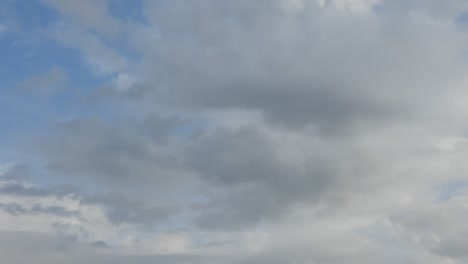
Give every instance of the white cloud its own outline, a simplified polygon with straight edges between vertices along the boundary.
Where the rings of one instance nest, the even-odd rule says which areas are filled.
[[[126,73],[119,73],[113,80],[115,87],[118,91],[124,92],[127,91],[132,88],[132,86],[136,85],[138,83],[137,82],[134,77],[130,74]]]

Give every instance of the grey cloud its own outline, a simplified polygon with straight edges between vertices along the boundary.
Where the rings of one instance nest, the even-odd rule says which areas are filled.
[[[6,185],[1,187],[1,193],[6,194],[10,194],[22,196],[47,196],[51,194],[50,190],[34,187],[27,187],[22,184],[18,183],[11,183],[10,184],[6,184]]]
[[[0,250],[3,260],[13,264],[27,263],[34,261],[42,261],[38,259],[41,258],[47,253],[54,252],[57,244],[57,240],[44,233],[8,231],[1,231]],[[24,253],[28,251],[28,255]]]
[[[0,187],[0,194],[13,195],[27,197],[40,197],[55,196],[61,198],[68,196],[75,197],[78,195],[79,190],[76,186],[68,185],[63,185],[57,186],[50,188],[45,188],[33,186],[25,186],[24,184],[17,182],[10,182]]]
[[[20,197],[57,198],[62,199],[66,197],[78,201],[83,205],[94,205],[101,206],[105,212],[109,222],[119,225],[123,223],[141,225],[147,227],[151,227],[158,222],[167,221],[170,217],[178,212],[177,208],[173,206],[156,206],[149,204],[137,199],[131,199],[119,193],[91,195],[74,186],[26,187],[25,184],[12,182],[0,187],[0,194]],[[70,210],[62,206],[44,206],[39,203],[35,204],[30,208],[26,208],[19,204],[13,202],[8,204],[0,204],[0,209],[14,215],[50,214],[62,217],[81,217],[80,211],[75,210]]]
[[[114,194],[94,196],[87,197],[81,200],[80,203],[85,204],[94,204],[103,205],[106,214],[109,221],[117,225],[128,223],[141,225],[147,227],[153,227],[155,223],[167,221],[169,217],[177,213],[177,209],[169,206],[159,206],[148,205],[141,201],[129,199],[121,194],[114,193]]]
[[[162,143],[166,143],[171,136],[177,133],[177,129],[181,130],[190,125],[191,120],[187,118],[177,117],[179,116],[167,117],[155,114],[151,114],[145,118],[140,127],[142,129],[141,133],[148,135],[152,139],[158,142]]]
[[[181,247],[199,240],[197,231],[223,238],[212,241],[237,241],[224,246],[234,250],[226,255],[216,250],[223,247],[208,247],[210,256],[191,255],[106,255],[103,252],[119,249],[106,246],[111,243],[103,239],[86,244],[87,249],[79,254],[67,243],[78,244],[76,237],[83,234],[61,221],[53,226],[61,236],[65,255],[45,255],[42,252],[50,252],[51,237],[43,238],[47,245],[29,255],[6,255],[10,263],[27,263],[31,256],[40,263],[466,263],[466,201],[459,198],[437,205],[433,204],[431,188],[453,174],[465,175],[464,166],[453,166],[452,159],[467,160],[449,145],[438,151],[440,141],[466,134],[466,63],[462,56],[467,38],[453,24],[454,17],[466,7],[463,1],[422,0],[381,1],[377,12],[357,13],[320,7],[317,1],[146,1],[144,23],[127,24],[121,37],[129,43],[121,43],[111,48],[108,42],[122,24],[109,15],[105,1],[95,3],[47,0],[50,5],[69,17],[66,22],[53,25],[52,33],[62,44],[80,50],[85,59],[100,77],[109,79],[129,70],[139,81],[126,91],[102,90],[90,95],[99,98],[94,103],[101,104],[106,110],[105,117],[95,119],[79,118],[50,129],[51,134],[39,141],[27,154],[41,159],[56,178],[51,179],[80,185],[83,190],[63,187],[28,187],[17,182],[0,186],[0,194],[25,197],[70,197],[82,205],[100,206],[115,229],[129,225],[151,228],[142,229],[149,235],[183,225],[190,242],[183,241]],[[380,219],[390,218],[388,231],[392,235],[381,240],[377,230],[372,230],[374,238],[359,233],[361,227]],[[179,113],[209,119],[210,124],[188,137],[179,135],[183,129],[193,130],[192,121],[178,116]],[[35,211],[66,216],[72,214],[67,208],[38,205]],[[14,203],[0,206],[11,214],[28,213],[28,209]],[[230,116],[230,111],[243,111],[248,120],[240,121]],[[281,229],[297,225],[301,233],[296,237]],[[21,250],[34,246],[37,238],[33,237]],[[318,234],[323,225],[330,225],[326,235]],[[267,232],[266,242],[256,236]],[[12,241],[16,248],[24,237]],[[259,113],[262,116],[254,121],[248,119]],[[5,243],[0,236],[0,254]],[[309,223],[321,228],[307,229]],[[120,44],[131,52],[119,50]]]
[[[79,211],[73,210],[68,210],[67,208],[60,206],[44,206],[36,204],[31,208],[26,208],[20,204],[14,203],[9,203],[5,204],[0,202],[0,209],[1,209],[10,214],[17,216],[28,215],[45,214],[54,215],[62,217],[79,217],[80,215]]]
[[[233,240],[223,240],[221,241],[211,241],[206,243],[202,243],[202,244],[195,246],[198,248],[212,248],[221,246],[234,244],[238,242],[239,241]]]
[[[196,171],[203,179],[220,189],[212,195],[208,203],[195,205],[201,215],[196,220],[201,227],[211,229],[241,229],[255,224],[264,220],[274,220],[278,218],[287,217],[291,209],[298,205],[314,206],[323,201],[331,199],[342,199],[352,193],[362,183],[371,177],[371,168],[359,169],[360,164],[366,164],[367,157],[350,157],[345,153],[343,159],[337,155],[331,157],[325,153],[325,146],[327,152],[333,152],[333,147],[320,140],[313,142],[307,141],[293,149],[282,148],[287,144],[287,139],[282,137],[276,138],[255,127],[245,127],[234,131],[220,129],[210,134],[201,136],[188,152],[187,160],[190,168]],[[291,157],[286,158],[285,155],[300,155],[301,161]],[[343,171],[350,162],[354,168],[348,168]],[[352,150],[353,146],[346,146],[348,151]]]
[[[466,193],[457,197],[441,202],[414,208],[409,212],[405,211],[399,214],[389,216],[391,221],[398,229],[401,239],[405,240],[409,244],[414,244],[434,254],[452,259],[457,263],[463,263],[468,260],[467,247],[467,240],[468,230],[463,219],[468,213],[465,206],[467,197]]]
[[[26,164],[17,164],[15,165],[4,172],[2,173],[1,178],[3,179],[10,180],[19,179],[23,179],[27,177],[29,175],[30,171],[29,170],[30,168],[31,167]]]
[[[464,238],[453,238],[455,239],[446,240],[442,241],[438,247],[433,250],[435,253],[443,256],[447,256],[454,259],[467,260],[468,258],[468,239]]]
[[[60,247],[67,244],[70,246],[70,241],[65,241],[60,237],[50,235],[45,233],[23,232],[6,232],[2,231],[0,234],[0,252],[2,259],[10,264],[22,264],[26,263],[49,264],[76,264],[84,262],[94,264],[112,263],[115,264],[134,263],[141,264],[151,263],[174,264],[203,263],[214,263],[205,257],[194,255],[139,255],[111,254],[103,254],[95,252],[95,250],[85,250],[87,245],[81,245],[75,241],[73,246],[64,251]]]
[[[177,178],[191,182],[199,179],[183,175],[188,172],[192,175],[198,175],[205,185],[221,190],[221,194],[214,194],[210,191],[202,195],[211,200],[203,205],[196,205],[197,212],[202,214],[198,220],[201,226],[216,228],[240,228],[245,225],[251,225],[261,220],[282,215],[292,206],[303,203],[308,204],[315,204],[329,195],[332,190],[337,191],[333,185],[345,179],[343,174],[337,170],[345,160],[339,157],[332,157],[319,153],[326,148],[331,151],[332,146],[318,138],[311,143],[303,138],[305,144],[311,144],[294,150],[283,149],[285,142],[268,134],[269,127],[249,126],[238,129],[217,129],[203,132],[194,138],[185,139],[179,144],[173,144],[171,151],[167,151],[167,129],[171,129],[181,122],[177,120],[156,119],[150,118],[127,129],[128,134],[112,135],[113,131],[125,131],[125,129],[114,130],[99,123],[73,123],[64,134],[70,144],[64,145],[49,145],[40,149],[55,148],[49,157],[51,168],[69,176],[87,174],[94,177],[93,181],[104,181],[118,188],[130,185],[142,189],[146,182],[153,184],[156,191],[168,181],[176,181],[174,191],[183,190],[184,186],[178,185]],[[86,197],[82,202],[105,203],[109,220],[117,224],[126,221],[147,224],[159,218],[166,219],[171,213],[171,207],[152,208],[142,204],[136,204],[119,196]],[[367,174],[355,175],[350,171],[345,185],[340,190],[353,187],[352,176],[360,177],[354,182],[362,182]],[[284,151],[292,151],[301,157],[301,161],[284,158]],[[168,156],[162,159],[158,152],[149,151],[150,145]],[[171,175],[158,172],[164,169],[175,170],[176,174]],[[155,132],[166,138],[166,140],[152,134]],[[73,153],[71,158],[60,153]],[[192,195],[191,190],[184,195]]]
[[[51,143],[40,149],[53,164],[50,168],[66,175],[71,181],[75,177],[83,175],[94,182],[103,182],[117,189],[124,188],[128,195],[158,201],[158,193],[164,192],[164,186],[170,186],[172,191],[186,197],[202,197],[202,202],[191,201],[194,225],[208,229],[243,229],[265,221],[275,221],[287,216],[297,205],[314,206],[328,200],[345,199],[357,189],[366,188],[375,166],[366,165],[372,160],[354,145],[351,135],[347,140],[330,139],[312,131],[301,131],[294,135],[284,131],[271,132],[273,127],[262,123],[242,127],[237,129],[223,128],[208,129],[194,137],[175,142],[168,140],[167,131],[184,123],[177,119],[169,120],[151,117],[141,122],[129,122],[132,126],[107,126],[103,123],[96,123],[78,120],[67,125],[54,139],[64,136],[64,140],[71,143],[64,145]],[[114,224],[129,222],[150,225],[162,220],[166,221],[177,212],[172,205],[159,204],[153,207],[151,202],[145,204],[116,196],[88,196],[83,199],[83,203],[105,204],[107,216]],[[162,169],[174,170],[174,174],[161,173]],[[174,181],[174,185],[167,185],[167,181]],[[190,188],[202,185],[199,190]],[[161,159],[160,152],[167,156]],[[289,144],[296,144],[292,149]],[[150,147],[157,152],[149,151]],[[67,156],[61,153],[72,153]]]
[[[444,19],[452,20],[463,12],[468,9],[468,3],[465,1],[450,0],[446,1],[438,0],[413,0],[409,1],[399,0],[394,1],[390,0],[382,0],[379,4],[383,12],[399,13],[422,12],[426,14],[437,18]]]
[[[424,92],[429,101],[437,97],[439,83],[458,75],[457,63],[452,59],[456,52],[458,35],[450,29],[440,30],[418,21],[410,21],[411,26],[397,25],[392,30],[386,28],[386,22],[375,16],[356,17],[343,15],[335,20],[330,20],[326,12],[309,0],[306,7],[294,13],[288,13],[285,7],[288,3],[280,1],[228,4],[212,1],[204,1],[203,3],[179,5],[175,3],[158,4],[148,12],[148,20],[157,26],[160,38],[153,40],[146,36],[152,34],[144,29],[137,31],[135,39],[144,39],[136,46],[149,56],[143,61],[145,72],[144,79],[154,87],[152,101],[187,109],[228,109],[235,108],[261,111],[268,120],[286,125],[313,124],[325,129],[327,133],[339,131],[362,121],[389,122],[395,118],[404,119],[418,106],[405,100]],[[166,14],[186,13],[190,10],[199,10],[176,21]],[[177,41],[184,36],[191,41]]]
[[[206,257],[195,255],[133,255],[135,256],[127,255],[122,255],[100,254],[86,254],[78,256],[76,255],[68,256],[64,256],[52,262],[46,262],[49,263],[62,263],[77,264],[86,261],[86,263],[97,264],[123,264],[128,263],[143,264],[150,263],[173,264],[187,264],[192,263],[196,264],[211,263],[215,263],[220,260],[209,260],[211,259]]]
[[[70,210],[62,206],[44,206],[35,204],[31,209],[30,212],[36,214],[38,213],[43,214],[49,214],[56,215],[62,217],[80,217],[80,212],[76,210]]]
[[[115,126],[96,120],[75,120],[60,127],[56,136],[61,138],[61,142],[70,142],[66,145],[57,144],[48,140],[40,143],[40,149],[46,150],[48,155],[49,168],[64,174],[84,175],[98,181],[110,181],[116,184],[126,184],[134,176],[146,181],[162,180],[156,176],[159,172],[163,175],[166,164],[171,162],[172,157],[166,153],[164,148],[160,148],[155,143],[154,137],[164,136],[155,131],[151,124],[146,127],[147,131],[139,131],[139,126],[130,122],[122,125],[124,129],[119,125]],[[163,133],[166,128],[158,127]],[[62,155],[65,151],[69,155]]]
[[[96,241],[91,244],[93,247],[101,249],[104,249],[109,247],[107,243],[105,241],[99,240],[100,241]]]
[[[348,254],[340,252],[342,255],[338,253],[329,256],[327,253],[315,252],[311,254],[311,251],[316,251],[309,248],[292,248],[290,249],[278,249],[274,252],[269,252],[252,256],[245,257],[241,260],[232,262],[235,264],[281,264],[290,261],[293,263],[302,263],[323,264],[327,263],[334,264],[344,264],[349,263],[350,259],[356,263],[368,264],[377,263],[382,263],[391,264],[391,262],[382,261],[368,252],[360,252],[353,254]]]
[[[67,245],[65,244],[72,244],[76,242],[77,242],[78,238],[81,237],[89,237],[89,233],[88,232],[84,227],[79,224],[74,224],[68,223],[61,221],[56,221],[51,224],[51,226],[55,229],[57,237],[61,239],[63,242],[67,242],[61,247],[62,251],[67,249]]]
[[[16,216],[25,214],[29,211],[21,205],[16,203],[7,203],[9,204],[0,203],[0,209],[1,209],[10,214]]]
[[[397,113],[383,102],[373,102],[367,98],[361,98],[359,94],[349,94],[345,91],[335,91],[326,84],[315,83],[311,84],[294,84],[295,81],[287,81],[282,84],[274,80],[269,83],[258,82],[254,79],[253,83],[231,81],[228,87],[224,90],[217,87],[211,90],[205,89],[194,91],[191,95],[191,91],[185,92],[184,96],[190,100],[186,105],[194,103],[196,107],[205,107],[227,109],[232,108],[236,109],[261,110],[266,120],[282,125],[287,128],[292,128],[308,124],[316,125],[322,132],[331,134],[349,133],[348,128],[354,126],[356,121],[368,121],[391,120]]]

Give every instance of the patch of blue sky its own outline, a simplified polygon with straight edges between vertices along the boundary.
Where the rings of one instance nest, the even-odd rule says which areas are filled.
[[[464,12],[463,12],[460,14],[455,18],[455,22],[459,29],[463,30],[468,31],[468,10]]]
[[[366,238],[373,242],[374,244],[378,244],[384,246],[386,250],[380,253],[379,257],[380,257],[383,263],[404,263],[404,260],[407,258],[406,253],[406,247],[394,234],[392,230],[381,224],[375,223],[368,226],[364,226],[359,228],[355,230],[356,234],[357,234]]]
[[[36,179],[35,183],[47,183],[50,179],[59,177],[50,172],[40,160],[31,160],[27,157],[19,157],[13,152],[13,146],[18,146],[24,144],[31,139],[31,131],[36,135],[47,133],[53,123],[66,119],[86,116],[109,119],[118,114],[114,106],[91,103],[86,104],[82,99],[94,93],[101,87],[107,85],[113,76],[100,77],[92,73],[83,56],[79,51],[55,40],[49,33],[50,27],[60,20],[56,13],[39,2],[33,1],[10,1],[6,3],[15,11],[12,15],[0,20],[7,25],[15,25],[14,29],[6,28],[0,36],[0,119],[2,123],[0,131],[0,154],[3,153],[0,162],[13,162],[20,160],[31,165],[31,169],[35,171],[34,175],[42,175]],[[67,77],[61,88],[55,93],[45,99],[40,97],[32,91],[23,94],[18,91],[21,83],[35,76],[45,73],[54,68],[62,69]],[[110,8],[113,15],[122,19],[128,18],[137,21],[141,17],[138,10],[142,1],[112,1]],[[127,41],[114,41],[105,43],[130,59],[136,59],[137,55],[127,45]]]
[[[33,43],[18,41],[18,34],[12,33],[0,39],[0,56],[3,60],[0,64],[0,120],[2,120],[2,128],[0,132],[0,144],[4,146],[16,144],[29,136],[30,131],[35,131],[36,134],[45,133],[45,129],[52,123],[69,117],[92,116],[108,117],[113,111],[95,104],[89,104],[85,106],[81,99],[94,92],[99,87],[108,82],[108,78],[98,78],[92,75],[82,60],[81,54],[73,49],[65,47],[51,39],[42,36],[37,38]],[[34,76],[44,73],[57,66],[65,72],[67,79],[56,93],[45,100],[30,90],[25,93],[19,92],[20,84]]]
[[[108,2],[109,13],[113,16],[125,21],[130,21],[142,23],[146,23],[143,13],[144,9],[144,0],[114,0]]]
[[[52,10],[48,8],[38,1],[36,0],[30,0],[26,1],[8,1],[7,3],[11,8],[14,13],[10,18],[14,19],[13,24],[19,26],[20,30],[25,31],[32,31],[39,28],[43,28],[58,20],[59,16]]]
[[[13,1],[13,5],[20,28],[10,32],[6,32],[0,39],[0,56],[2,59],[0,66],[0,90],[7,88],[13,88],[14,84],[53,67],[60,67],[73,73],[70,77],[76,76],[73,81],[79,86],[85,88],[96,84],[96,79],[89,78],[87,73],[79,61],[79,56],[78,52],[62,46],[54,40],[49,38],[46,32],[49,26],[56,22],[59,18],[56,13],[36,1]]]
[[[1,146],[0,149],[0,174],[4,173],[5,172],[11,168],[18,164],[18,161],[24,162],[21,159],[22,157],[18,152],[16,148]]]
[[[384,6],[380,3],[375,3],[377,4],[372,5],[372,11],[375,13],[379,14],[384,12],[385,10]]]
[[[25,79],[34,74],[37,74],[37,71],[46,67],[43,59],[37,56],[37,52],[35,52],[37,40],[33,41],[30,39],[24,39],[21,35],[14,33],[9,33],[0,39],[0,57],[2,61],[0,64],[0,90],[8,89],[12,89],[15,83]]]
[[[192,137],[202,133],[205,130],[213,126],[213,122],[211,122],[208,120],[203,120],[197,119],[180,126],[175,127],[172,131],[172,135],[176,138],[183,139],[188,139]]]
[[[62,46],[54,41],[43,38],[38,40],[33,43],[25,43],[16,45],[12,45],[12,40],[14,43],[14,37],[10,37],[0,41],[0,57],[2,57],[2,62],[0,65],[0,90],[3,101],[14,100],[15,92],[18,88],[18,84],[35,76],[42,74],[55,67],[62,69],[67,76],[68,81],[60,91],[59,96],[53,97],[45,104],[36,98],[34,94],[23,96],[21,98],[31,111],[38,103],[44,111],[37,111],[37,109],[32,114],[36,116],[42,112],[53,111],[51,112],[62,113],[65,107],[73,105],[71,100],[76,100],[76,93],[84,94],[91,91],[106,82],[106,80],[93,77],[85,66],[81,61],[81,55],[74,50]],[[7,110],[2,105],[0,110]],[[4,113],[9,111],[0,111]]]
[[[136,64],[141,60],[142,56],[141,52],[135,48],[129,39],[132,37],[127,34],[130,32],[125,32],[115,37],[110,39],[100,38],[102,37],[97,36],[102,43],[107,47],[117,52],[121,56],[125,58],[130,65]]]
[[[441,203],[449,200],[460,195],[464,191],[468,190],[468,180],[455,180],[457,181],[452,181],[448,182],[440,187],[437,187],[441,190],[438,196],[435,201],[437,203]]]

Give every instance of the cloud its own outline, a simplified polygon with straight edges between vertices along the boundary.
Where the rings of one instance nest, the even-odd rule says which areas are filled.
[[[94,264],[103,263],[146,263],[150,262],[165,263],[210,263],[201,256],[176,255],[134,256],[129,255],[101,253],[82,244],[75,245],[75,250],[70,252],[63,252],[58,249],[63,243],[67,243],[63,239],[43,233],[27,232],[1,232],[0,246],[0,251],[5,260],[13,264],[18,264],[27,262],[44,263],[80,263],[83,261]],[[29,252],[26,254],[23,252]]]
[[[127,66],[127,59],[119,54],[118,52],[104,43],[103,38],[99,35],[76,26],[65,23],[57,23],[50,31],[54,38],[68,46],[70,46],[76,49],[82,53],[84,60],[89,66],[92,73],[98,76],[106,76],[118,73],[125,70]]]
[[[281,0],[265,1],[147,1],[142,3],[141,19],[129,22],[110,14],[108,1],[54,1],[43,1],[61,17],[45,28],[43,37],[77,51],[83,63],[91,68],[90,82],[105,83],[104,87],[89,87],[74,118],[47,127],[47,133],[31,133],[32,143],[17,150],[34,163],[18,162],[24,166],[2,166],[0,186],[0,225],[16,237],[6,258],[12,263],[30,262],[29,258],[45,263],[174,263],[221,263],[230,264],[275,263],[333,264],[350,263],[463,263],[467,261],[465,211],[466,140],[466,33],[458,29],[456,18],[468,8],[462,1],[350,1]],[[77,74],[73,69],[52,68],[36,75],[28,82],[31,87],[55,87]],[[46,243],[26,256],[16,253],[34,247],[42,238]],[[20,241],[31,239],[22,249]]]
[[[0,203],[0,209],[14,216],[23,216],[43,214],[44,215],[53,215],[63,218],[70,218],[81,219],[86,222],[86,217],[82,214],[89,207],[96,207],[111,224],[118,225],[132,225],[150,228],[157,222],[162,222],[167,221],[169,217],[177,213],[177,208],[173,206],[160,206],[150,205],[141,200],[129,198],[122,194],[117,192],[106,194],[88,194],[81,189],[75,186],[52,186],[46,187],[28,186],[24,183],[12,181],[1,182],[0,193],[5,199],[14,201],[16,202]]]
[[[413,98],[424,91],[428,100],[437,95],[440,83],[460,77],[460,65],[456,60],[458,56],[458,36],[450,25],[428,23],[423,19],[408,17],[406,24],[398,24],[395,18],[381,17],[369,12],[356,16],[331,9],[327,11],[310,1],[303,1],[309,4],[291,13],[287,12],[287,1],[281,1],[232,4],[228,5],[207,1],[202,4],[157,4],[146,13],[151,27],[141,27],[132,39],[139,40],[135,44],[144,56],[143,63],[144,77],[154,88],[149,92],[158,103],[189,109],[245,109],[261,112],[267,120],[287,126],[311,124],[332,134],[363,122],[388,122],[419,110],[420,105],[405,101],[408,97]],[[171,14],[186,13],[190,10],[198,10],[178,20],[173,20]],[[190,41],[179,41],[180,36],[184,36]],[[151,30],[157,26],[157,33]]]
[[[386,11],[397,12],[417,12],[424,13],[430,16],[438,19],[451,20],[462,12],[468,8],[468,4],[463,1],[454,1],[456,0],[448,1],[431,0],[427,1],[420,0],[412,1],[392,1],[384,0],[379,3],[382,8]]]
[[[19,83],[19,87],[28,93],[31,93],[35,95],[50,95],[56,93],[64,88],[67,84],[68,78],[66,72],[62,69],[58,67],[54,67],[49,70],[41,74],[35,76],[31,76],[31,77]]]
[[[467,200],[466,190],[464,189],[461,193],[445,201],[428,206],[423,206],[414,209],[410,212],[405,212],[401,214],[395,215],[391,218],[392,222],[401,229],[402,234],[404,234],[403,238],[432,252],[443,257],[448,257],[463,262],[468,258],[466,251],[467,244],[465,238],[466,231],[463,224],[459,222],[463,217],[467,213],[465,207]]]
[[[159,145],[160,138],[167,138],[168,132],[180,125],[177,119],[166,119],[153,116],[141,121],[133,120],[126,124],[127,129],[121,129],[120,125],[110,125],[106,122],[94,119],[79,119],[61,124],[58,128],[56,136],[63,142],[71,142],[66,145],[59,144],[46,140],[39,144],[40,151],[45,150],[44,154],[49,156],[48,164],[51,169],[69,175],[84,175],[90,179],[97,180],[101,177],[103,181],[110,181],[117,185],[131,183],[133,177],[138,177],[145,182],[164,182],[162,175],[171,173],[174,158],[171,154],[171,150]],[[64,156],[64,151],[70,154]]]
[[[11,214],[16,216],[20,215],[35,214],[50,214],[57,215],[63,217],[79,217],[79,211],[70,211],[64,207],[58,206],[50,206],[44,207],[38,204],[34,205],[31,209],[26,208],[19,204],[15,203],[10,203],[6,204],[0,203],[0,209],[1,209]]]
[[[87,0],[78,2],[74,1],[41,0],[46,4],[56,10],[61,16],[63,18],[69,19],[91,30],[96,31],[102,34],[111,36],[117,34],[121,28],[122,22],[110,15],[108,8],[108,4],[107,0],[91,1]]]
[[[5,33],[8,29],[8,27],[6,25],[0,24],[0,34],[1,34]]]
[[[176,208],[148,206],[144,202],[137,200],[133,200],[126,198],[123,194],[114,193],[114,194],[95,196],[84,198],[79,203],[86,204],[102,205],[110,222],[118,225],[126,223],[139,224],[151,227],[158,221],[167,220],[169,216],[173,215],[177,212]]]

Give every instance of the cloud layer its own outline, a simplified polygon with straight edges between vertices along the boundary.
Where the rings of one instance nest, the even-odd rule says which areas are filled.
[[[309,0],[229,1],[70,1],[40,0],[28,7],[35,14],[47,12],[47,24],[27,27],[24,15],[19,10],[1,20],[0,38],[15,38],[33,52],[35,46],[52,45],[65,49],[68,59],[49,58],[55,66],[29,74],[0,96],[16,100],[16,107],[31,104],[46,121],[33,125],[35,131],[22,130],[11,147],[15,155],[0,155],[0,182],[0,255],[11,263],[143,263],[309,264],[380,263],[434,263],[455,264],[468,262],[468,226],[463,221],[468,215],[467,141],[466,26],[462,18],[468,10],[466,1]],[[25,8],[8,1],[3,5],[13,11]]]

